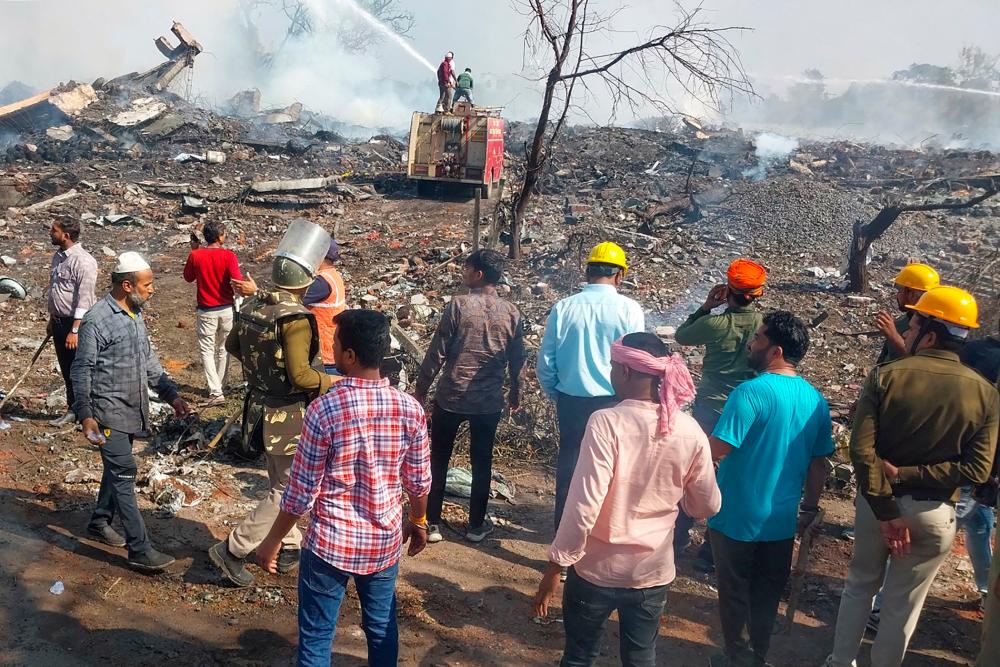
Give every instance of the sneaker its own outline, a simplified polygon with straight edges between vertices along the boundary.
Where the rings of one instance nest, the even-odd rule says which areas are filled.
[[[282,549],[279,553],[277,561],[277,569],[279,574],[287,574],[297,569],[300,561],[300,549]]]
[[[51,426],[58,427],[67,426],[76,422],[76,416],[74,412],[68,411],[62,416],[47,422]]]
[[[428,527],[427,543],[437,543],[443,541],[443,536],[440,530],[440,526],[437,524],[429,524]]]
[[[175,563],[175,558],[151,548],[148,552],[142,554],[130,555],[128,559],[129,566],[139,571],[153,573],[161,572],[171,565]]]
[[[246,587],[252,585],[254,578],[246,569],[243,560],[236,557],[228,550],[228,540],[223,540],[209,549],[208,553],[211,560],[233,584],[239,587]]]
[[[86,531],[87,536],[94,540],[98,541],[113,547],[124,547],[127,543],[124,537],[123,537],[108,524],[98,527],[89,525]]]
[[[478,543],[484,540],[487,535],[491,534],[494,530],[494,526],[491,520],[487,517],[480,526],[469,530],[464,537],[471,542]]]
[[[877,633],[879,628],[880,616],[880,610],[875,609],[871,612],[866,623],[866,628],[873,633]]]

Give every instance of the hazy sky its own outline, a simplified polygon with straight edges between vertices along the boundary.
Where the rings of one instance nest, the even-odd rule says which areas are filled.
[[[831,78],[868,78],[885,76],[914,62],[952,63],[962,45],[977,44],[989,51],[1000,51],[996,36],[1000,31],[1000,3],[995,0],[964,0],[960,3],[949,3],[938,0],[838,0],[832,3],[813,0],[704,0],[703,5],[706,21],[718,26],[747,26],[755,29],[734,38],[748,70],[761,75],[797,75],[805,68],[816,67]],[[479,69],[518,71],[521,61],[520,36],[527,23],[510,1],[401,0],[419,19],[412,35],[416,48],[436,63],[447,49],[454,50],[463,64],[474,60]],[[624,3],[594,0],[591,5],[601,8],[623,7],[617,22],[620,44],[633,42],[655,25],[672,25],[675,21],[675,5],[667,0],[634,0]]]
[[[872,78],[885,76],[914,62],[953,63],[961,46],[975,43],[990,51],[1000,51],[996,36],[1000,28],[1000,0],[964,0],[947,4],[938,0],[838,0],[834,3],[804,0],[704,0],[705,20],[715,25],[743,25],[755,30],[733,37],[749,73],[766,77],[792,76],[814,66],[831,78]],[[183,22],[207,49],[197,60],[194,90],[211,103],[223,100],[254,81],[236,67],[243,37],[233,16],[237,0],[0,0],[0,87],[16,78],[41,89],[70,79],[87,81],[151,67],[162,60],[151,41],[156,35],[167,34],[173,19]],[[410,43],[436,66],[445,50],[455,50],[460,67],[471,66],[477,72],[511,75],[522,72],[522,33],[528,21],[509,0],[400,0],[417,18]],[[379,100],[367,105],[357,104],[363,83],[377,88],[382,80],[393,79],[431,87],[430,104],[434,96],[432,75],[398,47],[385,40],[374,52],[360,56],[341,54],[323,38],[285,64],[290,70],[263,93],[272,102],[286,104],[297,99],[335,115],[352,101],[352,114],[369,119],[387,107]],[[615,43],[632,44],[656,25],[675,23],[675,5],[665,0],[631,0],[617,17]],[[345,0],[307,0],[312,3],[326,3],[334,16]],[[610,0],[592,0],[592,6],[607,10],[621,5]],[[409,111],[411,101],[392,106],[396,116]]]

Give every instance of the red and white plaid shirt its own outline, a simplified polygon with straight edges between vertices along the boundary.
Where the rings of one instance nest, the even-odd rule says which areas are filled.
[[[313,401],[306,410],[301,437],[281,503],[281,509],[298,517],[312,510],[311,521],[305,537],[304,547],[336,568],[353,574],[366,575],[386,569],[397,562],[401,554],[403,508],[400,497],[402,490],[420,498],[429,492],[431,480],[426,418],[422,407],[415,399],[390,386],[387,378],[375,381],[349,377],[335,384],[330,392]]]

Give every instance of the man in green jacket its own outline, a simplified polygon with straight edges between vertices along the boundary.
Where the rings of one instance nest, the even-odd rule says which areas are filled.
[[[763,321],[763,316],[752,304],[762,295],[767,271],[761,266],[747,259],[736,259],[727,269],[727,284],[714,286],[704,303],[676,330],[675,339],[678,344],[690,346],[701,345],[705,346],[702,374],[693,408],[693,416],[705,432],[710,436],[719,418],[730,392],[741,382],[752,378],[757,374],[748,365],[748,344]],[[693,520],[681,511],[675,529],[674,549],[677,553],[687,547]],[[707,539],[699,552],[695,567],[703,571],[712,571],[714,566],[710,545]],[[728,307],[720,314],[712,314],[712,310],[724,304]]]
[[[466,68],[463,73],[458,75],[456,83],[456,89],[454,97],[454,103],[456,103],[464,97],[471,105],[473,102],[471,95],[474,85],[473,78],[471,72],[471,68]]]

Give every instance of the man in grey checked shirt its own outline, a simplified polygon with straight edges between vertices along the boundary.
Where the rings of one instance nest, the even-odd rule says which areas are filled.
[[[73,409],[88,440],[100,447],[104,470],[95,510],[87,530],[88,536],[112,546],[128,546],[128,564],[139,571],[160,572],[173,563],[175,559],[154,549],[149,539],[138,506],[134,488],[137,465],[132,453],[133,436],[148,432],[150,424],[147,385],[154,389],[162,400],[171,403],[178,418],[191,411],[161,366],[153,349],[140,311],[153,293],[153,273],[149,265],[137,252],[127,252],[120,255],[112,276],[112,291],[87,312],[80,327],[77,352],[71,371],[75,400]],[[110,526],[117,512],[125,533],[124,539]]]

